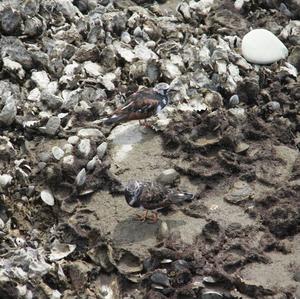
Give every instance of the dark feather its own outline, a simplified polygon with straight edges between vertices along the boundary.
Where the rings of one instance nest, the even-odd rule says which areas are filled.
[[[131,120],[138,120],[145,119],[152,116],[156,114],[158,105],[162,108],[167,104],[168,100],[166,94],[165,96],[157,92],[152,89],[144,89],[140,91],[133,94],[129,96],[126,104],[120,107],[113,112],[111,117],[104,121],[105,124],[111,124],[123,122]]]

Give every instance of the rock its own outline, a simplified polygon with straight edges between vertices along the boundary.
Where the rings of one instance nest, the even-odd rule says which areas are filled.
[[[89,61],[93,62],[98,60],[100,55],[97,46],[93,44],[85,43],[86,44],[82,44],[78,50],[77,50],[72,58],[78,62],[83,63],[81,62]]]
[[[279,60],[286,58],[288,54],[288,50],[282,42],[271,32],[267,30],[263,29],[254,29],[245,35],[242,40],[242,53],[246,60],[253,63],[260,64],[270,64]]]
[[[29,92],[27,99],[30,101],[39,101],[40,99],[41,93],[40,91],[37,87],[33,89]]]
[[[62,295],[58,290],[54,290],[52,294],[50,299],[60,299]]]
[[[85,62],[83,66],[84,68],[84,69],[88,75],[96,78],[100,76],[102,74],[103,70],[101,66],[97,63],[89,61]]]
[[[174,169],[166,169],[168,170],[164,170],[157,178],[156,181],[161,184],[164,185],[172,185],[176,183],[180,178],[180,176],[178,172]]]
[[[8,138],[4,136],[0,136],[0,159],[3,160],[9,160],[16,156],[16,151],[13,146],[9,139],[10,138]]]
[[[14,95],[9,92],[7,93],[2,95],[2,100],[4,103],[4,104],[0,102],[0,107],[3,107],[0,113],[0,125],[1,123],[7,126],[11,125],[14,121],[17,113],[16,100],[14,96]],[[4,99],[3,97],[4,95],[5,97]]]
[[[46,204],[50,206],[54,206],[54,198],[51,191],[47,189],[44,190],[40,192],[42,193],[40,194],[41,198]]]
[[[170,232],[168,225],[165,221],[162,221],[158,229],[157,236],[158,240],[162,240],[167,238],[169,236]]]
[[[79,142],[80,138],[78,136],[74,135],[75,136],[70,136],[68,139],[68,143],[73,144],[71,145],[75,145]]]
[[[22,80],[25,76],[25,72],[21,64],[12,60],[11,61],[8,57],[4,57],[6,58],[3,58],[3,66],[4,70],[8,71],[9,72],[16,73],[17,77]]]
[[[41,21],[38,17],[34,17],[32,18],[28,18],[25,20],[24,29],[24,34],[29,36],[32,37],[38,36],[42,34],[45,30],[46,28],[46,24]]]
[[[48,162],[50,160],[51,156],[48,152],[42,152],[38,154],[38,158],[39,158],[41,162]]]
[[[49,135],[54,136],[58,131],[60,127],[61,121],[61,119],[60,118],[55,116],[56,117],[50,117],[50,118],[46,124],[46,126],[44,130],[45,133]]]
[[[267,107],[272,111],[276,111],[280,109],[280,103],[276,101],[271,101],[267,103]]]
[[[233,116],[236,120],[236,121],[240,122],[244,122],[246,120],[247,116],[246,117],[245,109],[243,108],[232,108],[228,110],[229,114]]]
[[[91,151],[91,143],[89,139],[83,139],[83,141],[82,139],[78,145],[78,149],[81,154],[85,157],[88,157]]]
[[[160,285],[164,287],[168,287],[170,286],[170,282],[168,277],[167,274],[163,273],[159,271],[157,271],[152,274],[150,278],[152,282],[158,285]]]
[[[93,128],[90,128],[86,129],[81,129],[78,133],[77,135],[82,138],[91,138],[95,137],[102,138],[104,137],[103,133],[98,129]]]
[[[298,282],[300,282],[300,271],[296,271],[293,276],[294,280]]]
[[[3,11],[0,12],[0,28],[4,35],[19,35],[21,30],[22,23],[22,19],[18,10],[15,10],[10,7],[6,7]]]
[[[52,153],[54,157],[57,160],[61,160],[59,159],[63,158],[64,154],[64,152],[60,147],[56,146],[55,145],[52,149]]]
[[[98,162],[99,162],[99,158],[96,156],[88,162],[86,168],[88,169],[86,170],[93,171],[95,169],[97,161]]]
[[[127,43],[125,44],[129,44],[131,41],[131,37],[129,33],[128,32],[124,32],[121,34],[121,38],[122,42]]]
[[[31,79],[37,86],[40,90],[45,90],[50,82],[50,80],[47,73],[44,71],[34,71],[32,74]]]
[[[101,159],[102,159],[106,152],[108,144],[106,143],[108,142],[104,142],[100,144],[97,148],[97,154],[100,160]]]
[[[13,177],[12,176],[7,174],[2,174],[4,175],[0,175],[0,187],[4,188],[10,185],[12,181]]]
[[[295,68],[296,66],[297,71],[300,72],[300,45],[296,46],[292,49],[292,50],[288,58],[288,62],[294,66]]]
[[[41,94],[41,101],[49,108],[55,110],[62,106],[63,102],[62,98],[60,98],[60,97],[50,93],[47,91],[43,91]]]
[[[66,167],[72,166],[73,166],[73,165],[75,161],[75,157],[72,155],[68,155],[64,157],[62,161],[63,165],[68,166]]]

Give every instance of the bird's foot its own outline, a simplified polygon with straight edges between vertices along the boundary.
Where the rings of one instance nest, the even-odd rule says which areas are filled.
[[[158,219],[159,219],[158,214],[157,212],[153,212],[152,216],[154,216],[149,219],[151,219],[151,223],[157,223]]]
[[[140,126],[143,126],[145,128],[151,128],[151,125],[145,120],[142,122],[140,119],[139,122]]]
[[[150,223],[157,223],[158,219],[158,214],[157,212],[153,212],[151,216],[148,215],[148,211],[145,211],[142,215],[138,214],[136,214],[137,219],[142,222],[146,222],[144,221],[149,220]]]
[[[148,211],[145,211],[142,215],[138,214],[136,214],[137,221],[138,220],[142,222],[145,222],[148,218]]]

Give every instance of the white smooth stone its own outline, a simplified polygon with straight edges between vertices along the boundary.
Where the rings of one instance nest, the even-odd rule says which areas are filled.
[[[48,205],[51,206],[55,205],[54,204],[54,198],[50,190],[44,189],[46,190],[42,190],[40,195],[42,200]]]
[[[288,50],[282,42],[271,32],[267,30],[263,29],[254,29],[245,35],[242,41],[242,45],[241,45],[243,57],[249,62],[260,64],[269,64],[277,61],[281,59],[286,58],[288,54]]]

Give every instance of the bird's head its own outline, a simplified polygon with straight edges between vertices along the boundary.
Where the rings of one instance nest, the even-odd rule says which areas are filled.
[[[140,202],[139,198],[141,194],[143,188],[143,184],[140,182],[136,181],[132,181],[127,184],[127,185],[124,192],[126,201],[131,207],[138,207],[140,206]]]

